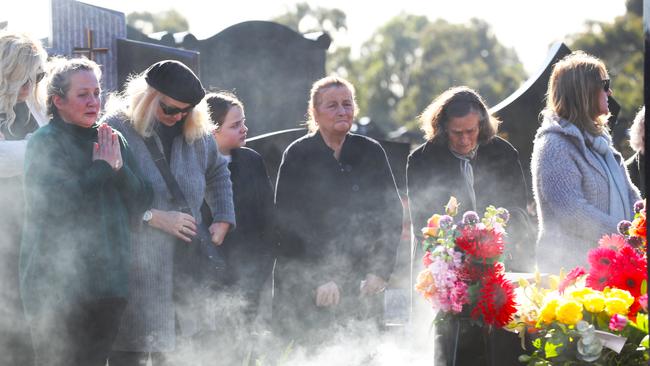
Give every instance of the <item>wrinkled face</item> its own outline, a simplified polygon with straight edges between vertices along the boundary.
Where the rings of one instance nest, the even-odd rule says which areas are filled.
[[[321,132],[325,134],[342,135],[346,134],[352,126],[352,122],[354,117],[354,101],[351,92],[347,87],[341,86],[331,86],[320,91],[318,101],[314,113],[314,120],[318,125]]]
[[[601,77],[601,87],[599,90],[598,95],[599,111],[601,115],[605,115],[605,114],[609,113],[608,102],[608,96],[612,95],[612,91],[611,91],[609,83],[609,77],[606,75]],[[607,83],[603,80],[608,80]],[[604,87],[607,86],[607,88]]]
[[[190,104],[181,102],[161,93],[161,97],[157,107],[155,115],[157,120],[163,124],[170,127],[182,120],[192,111],[192,106]]]
[[[93,125],[97,120],[101,105],[100,100],[101,88],[94,72],[87,70],[83,70],[73,73],[70,77],[70,88],[64,97],[57,95],[53,96],[53,101],[61,118],[66,122],[87,128]]]
[[[245,114],[239,106],[233,106],[228,110],[223,123],[218,129],[214,131],[214,136],[221,152],[226,154],[230,154],[230,150],[245,146],[248,128],[245,124]]]
[[[480,126],[480,115],[476,112],[471,111],[471,112],[464,116],[451,118],[447,126],[447,131],[450,150],[462,155],[466,155],[470,152],[477,146]]]

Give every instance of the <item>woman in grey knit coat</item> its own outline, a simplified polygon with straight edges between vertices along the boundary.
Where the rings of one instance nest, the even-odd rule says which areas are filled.
[[[214,245],[220,245],[229,229],[235,222],[230,175],[226,160],[219,153],[213,137],[206,103],[202,101],[205,93],[199,80],[192,71],[180,62],[168,60],[157,63],[127,83],[124,93],[109,100],[107,122],[123,134],[133,152],[136,162],[145,178],[151,183],[154,193],[153,205],[143,215],[142,223],[133,236],[128,302],[114,346],[110,362],[117,365],[140,365],[151,355],[153,366],[165,363],[180,364],[169,359],[178,356],[170,353],[182,348],[181,340],[187,339],[201,329],[196,322],[197,308],[187,312],[186,304],[198,304],[200,300],[180,297],[174,278],[174,246],[197,245],[190,242],[201,222],[201,206],[205,200],[213,216],[210,231]],[[191,214],[179,212],[179,203],[175,202],[143,139],[151,135],[154,139],[188,203]]]
[[[539,222],[537,258],[540,271],[555,273],[562,268],[568,271],[579,265],[586,266],[588,250],[597,246],[602,235],[616,232],[618,221],[632,218],[634,202],[639,198],[639,192],[631,182],[620,154],[613,146],[607,128],[607,120],[609,116],[608,97],[612,95],[608,73],[602,61],[588,54],[579,51],[566,56],[555,65],[548,85],[546,109],[542,113],[544,118],[535,138],[531,164],[533,187]]]

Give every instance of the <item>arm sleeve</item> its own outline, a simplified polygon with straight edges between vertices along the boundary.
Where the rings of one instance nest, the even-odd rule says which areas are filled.
[[[208,166],[206,172],[206,189],[205,198],[211,210],[213,222],[226,222],[231,224],[231,231],[236,224],[232,189],[232,184],[230,178],[230,172],[228,168],[226,159],[219,153],[211,136],[207,137],[212,141],[207,141],[208,145]]]
[[[29,140],[25,156],[25,192],[26,204],[33,208],[37,202],[42,210],[46,211],[48,215],[63,217],[78,209],[79,203],[89,200],[97,194],[102,185],[115,175],[109,164],[102,160],[94,160],[87,169],[81,172],[73,171],[68,160],[80,158],[66,156],[65,151],[60,141],[48,136],[34,137]]]
[[[0,178],[5,178],[22,175],[23,171],[25,153],[27,144],[27,140],[17,140],[15,141],[0,141]]]

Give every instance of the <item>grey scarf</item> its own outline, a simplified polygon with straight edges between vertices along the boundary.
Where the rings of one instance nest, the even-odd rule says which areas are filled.
[[[466,155],[459,154],[450,149],[451,153],[460,160],[460,172],[464,179],[466,188],[471,201],[472,210],[476,211],[476,196],[474,188],[474,177],[473,168],[471,164],[471,160],[475,158],[478,147],[478,144],[475,148]]]
[[[610,138],[606,133],[596,136],[586,132],[582,135],[584,135],[587,147],[592,156],[600,163],[607,175],[609,183],[609,215],[618,218],[628,220],[632,220],[632,204],[629,200],[629,192],[626,182],[626,178],[622,170],[621,164],[617,162],[614,156]]]

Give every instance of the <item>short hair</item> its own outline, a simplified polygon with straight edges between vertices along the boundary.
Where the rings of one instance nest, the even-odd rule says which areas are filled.
[[[642,106],[636,115],[632,124],[630,128],[630,145],[633,150],[642,154],[644,154],[645,134],[645,106]]]
[[[350,82],[343,78],[336,76],[327,76],[316,81],[312,86],[310,93],[310,98],[308,103],[307,120],[305,123],[311,133],[318,131],[319,127],[315,120],[314,115],[316,108],[321,103],[320,96],[324,90],[333,87],[345,87],[351,92],[354,108],[354,116],[356,116],[358,112],[358,108],[355,95],[355,88]]]
[[[0,32],[0,113],[6,114],[3,122],[10,131],[15,119],[14,105],[16,105],[18,96],[23,85],[28,81],[32,81],[32,89],[28,98],[33,106],[37,108],[39,113],[44,113],[44,96],[36,82],[38,74],[45,71],[45,64],[47,60],[47,54],[40,42],[23,33]]]
[[[244,112],[244,108],[243,104],[234,93],[227,91],[221,91],[217,92],[213,92],[206,95],[206,100],[209,112],[212,122],[218,130],[223,125],[226,116],[232,107],[237,106]]]
[[[49,63],[47,91],[47,112],[49,116],[58,116],[58,111],[53,101],[54,95],[65,98],[70,88],[72,75],[78,72],[85,71],[93,72],[99,83],[101,79],[102,73],[99,67],[94,61],[84,58],[78,58],[68,59],[61,57],[55,57]]]
[[[554,65],[548,84],[546,96],[546,106],[543,113],[547,115],[555,115],[572,123],[582,130],[598,135],[606,129],[609,114],[603,115],[600,109],[599,94],[603,87],[602,80],[608,78],[607,70],[603,62],[599,59],[582,51],[576,51],[563,58]]]
[[[481,96],[474,90],[466,86],[456,86],[447,90],[434,99],[425,109],[419,117],[421,128],[425,134],[426,141],[444,142],[448,141],[448,124],[452,118],[464,117],[471,112],[479,114],[479,132],[478,143],[483,143],[488,141],[496,135],[500,122],[497,118],[490,115],[487,107]]]
[[[165,95],[148,84],[145,79],[146,75],[146,71],[141,73],[129,76],[123,91],[110,94],[106,104],[106,114],[109,115],[123,114],[129,121],[138,134],[144,137],[148,137],[152,135],[156,119],[156,112],[159,107],[160,100]],[[185,118],[185,122],[183,128],[183,135],[186,141],[190,143],[210,133],[213,128],[210,122],[207,105],[205,98],[195,106]]]

